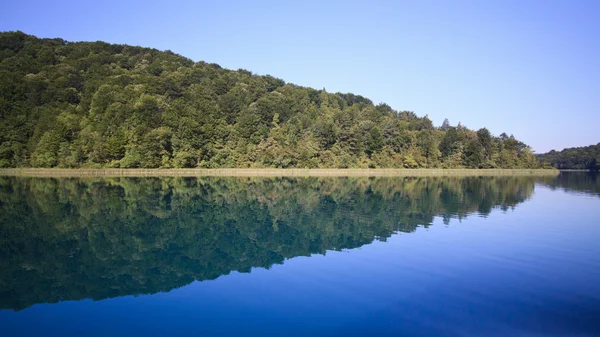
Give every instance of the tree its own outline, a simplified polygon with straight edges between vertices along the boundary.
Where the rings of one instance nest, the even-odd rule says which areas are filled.
[[[484,149],[481,143],[478,139],[473,139],[468,142],[463,154],[464,158],[463,161],[465,166],[471,168],[481,168],[484,162]]]
[[[483,148],[484,152],[484,156],[486,159],[490,157],[492,148],[492,138],[491,134],[487,128],[482,128],[477,131],[477,136]]]
[[[365,153],[370,156],[375,152],[380,151],[383,146],[383,139],[380,128],[376,127],[371,128],[367,136],[366,140],[365,149]]]
[[[334,93],[293,85],[271,76],[260,76],[243,69],[232,71],[215,64],[193,61],[169,51],[96,42],[69,43],[59,39],[41,39],[18,32],[0,33],[0,167],[238,167],[259,165],[273,167],[460,167],[464,166],[497,167],[497,161],[511,167],[535,167],[539,165],[525,144],[505,134],[496,139],[485,128],[475,132],[463,126],[452,127],[446,118],[440,128],[434,128],[431,120],[412,111],[397,111],[386,103],[374,104],[369,98],[349,93]],[[598,153],[564,155],[557,165],[586,167]],[[469,143],[477,138],[483,148],[484,164],[480,164],[477,145]]]
[[[596,157],[595,159],[594,157],[590,163],[589,168],[590,171],[594,171],[596,172],[600,170],[600,160]]]
[[[441,129],[441,130],[446,131],[448,131],[450,128],[451,127],[448,119],[446,118],[445,118],[442,124]]]
[[[33,159],[34,165],[41,167],[52,167],[57,166],[59,157],[58,156],[60,145],[62,138],[59,132],[52,130],[44,133],[37,145],[35,151],[33,155]]]
[[[439,146],[441,153],[443,157],[447,157],[457,150],[459,146],[458,142],[459,140],[458,136],[457,129],[452,126],[444,135],[441,142]]]
[[[558,151],[553,150],[547,153],[536,155],[537,160],[541,161],[556,168],[563,169],[588,169],[592,170],[596,167],[600,157],[600,143],[598,144],[585,147],[569,148]]]

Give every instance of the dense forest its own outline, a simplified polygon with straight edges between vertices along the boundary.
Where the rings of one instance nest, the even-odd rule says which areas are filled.
[[[536,155],[539,161],[559,169],[586,169],[596,171],[600,170],[600,143],[585,147],[568,148],[561,151],[560,152],[553,150],[547,153]]]
[[[421,117],[410,111],[397,111],[383,103],[375,105],[372,101],[359,95],[327,92],[290,84],[271,76],[257,76],[246,70],[231,71],[216,64],[196,62],[168,51],[99,42],[68,42],[61,39],[41,39],[19,32],[0,32],[0,167],[186,168],[190,167],[211,168],[229,167],[372,168],[537,168],[539,164],[529,146],[504,133],[495,137],[486,128],[471,130],[461,124],[451,125],[447,119],[437,128],[427,116]]]
[[[439,216],[446,225],[474,213],[487,217],[494,209],[507,210],[531,197],[538,177],[520,177],[320,178],[246,178],[224,177],[187,178],[179,177],[157,178],[34,178],[0,177],[0,309],[19,310],[35,304],[89,298],[96,300],[119,296],[168,291],[195,281],[211,280],[234,271],[248,272],[255,267],[269,268],[290,258],[359,247],[377,240],[384,241],[394,233],[411,233],[421,226],[427,227]]]

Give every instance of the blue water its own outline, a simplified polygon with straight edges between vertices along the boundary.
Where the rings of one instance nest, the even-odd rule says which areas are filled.
[[[237,189],[238,181],[208,180],[202,187],[185,189],[176,183],[161,181],[163,200],[138,201],[147,191],[136,191],[123,182],[84,181],[68,187],[73,181],[54,180],[49,187],[36,180],[7,179],[2,185],[1,208],[13,217],[2,217],[3,261],[0,324],[2,336],[362,336],[600,336],[600,195],[594,180],[574,183],[560,178],[509,178],[505,180],[442,178],[403,179],[380,181],[376,178],[338,182],[285,180],[285,189],[293,193],[277,199],[284,192],[271,190],[281,182]],[[211,228],[210,253],[199,248],[202,259],[196,260],[184,249],[198,241],[169,236],[145,235],[144,226],[172,226],[166,219],[186,220],[185,211],[207,216],[189,225]],[[131,251],[113,243],[131,231],[118,232],[134,219],[140,221],[133,232],[142,248]],[[240,252],[220,241],[239,237],[217,228],[228,228],[244,237]],[[281,263],[270,263],[257,252],[264,245],[269,253],[284,256]],[[104,232],[101,243],[90,227],[104,225],[118,229]],[[104,273],[112,279],[137,280],[134,286],[119,288],[119,282],[104,279]],[[115,198],[132,207],[92,205]],[[153,275],[172,275],[173,279],[152,287]],[[218,269],[217,275],[202,279],[192,271],[203,264],[202,275]],[[207,202],[192,209],[179,208],[200,197]],[[246,260],[251,264],[250,272],[243,267],[222,268]],[[100,185],[108,191],[117,184],[123,193],[101,193]],[[371,229],[340,227],[352,221]],[[222,215],[224,209],[235,210],[236,228],[230,215]],[[35,262],[56,263],[49,272]],[[52,253],[58,247],[68,247],[65,253]],[[231,262],[214,262],[227,254]],[[14,238],[8,228],[21,228]],[[284,254],[287,247],[302,247]],[[99,254],[98,247],[111,247]],[[165,263],[154,263],[166,255]],[[296,244],[294,235],[304,238]],[[260,194],[257,201],[249,194]],[[213,204],[214,214],[206,210]]]

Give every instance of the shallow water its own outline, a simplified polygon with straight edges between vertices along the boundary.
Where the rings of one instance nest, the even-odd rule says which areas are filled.
[[[0,177],[0,326],[2,336],[181,336],[185,335],[254,336],[353,336],[372,335],[417,336],[600,336],[600,178],[584,173],[564,173],[557,177],[281,178],[35,178]]]

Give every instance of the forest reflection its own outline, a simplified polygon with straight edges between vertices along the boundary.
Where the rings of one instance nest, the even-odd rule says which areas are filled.
[[[540,182],[553,190],[560,189],[569,192],[581,193],[591,195],[600,196],[600,173],[595,172],[567,171],[563,171],[556,177],[539,177]]]
[[[247,272],[256,267],[268,268],[290,258],[324,253],[328,250],[352,249],[379,240],[384,241],[394,233],[415,231],[419,226],[427,227],[439,216],[447,223],[474,214],[485,216],[495,209],[505,210],[525,201],[532,195],[538,177],[514,177],[318,178],[246,178],[224,177],[188,178],[178,177],[154,178],[42,178],[0,177],[0,309],[20,310],[35,304],[90,298],[96,300],[120,296],[164,292],[196,281],[211,280],[234,271]]]

